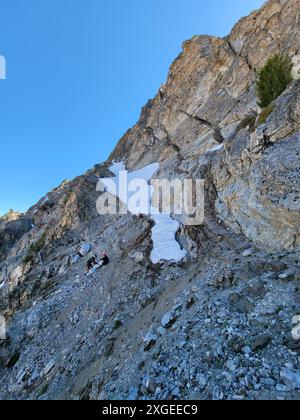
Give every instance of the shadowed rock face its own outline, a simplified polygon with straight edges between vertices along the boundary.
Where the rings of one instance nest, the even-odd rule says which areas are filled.
[[[9,251],[22,236],[29,232],[32,228],[32,222],[30,218],[18,214],[14,214],[10,213],[7,218],[3,218],[2,221],[0,219],[0,263],[7,257]]]
[[[24,215],[0,220],[0,312],[7,320],[7,339],[0,341],[0,398],[37,399],[158,398],[241,399],[298,398],[299,342],[292,337],[292,318],[300,313],[299,287],[300,269],[300,217],[299,164],[300,142],[300,84],[296,80],[274,104],[274,109],[264,123],[259,125],[255,86],[256,72],[272,54],[281,50],[293,57],[299,55],[300,27],[300,0],[272,1],[237,24],[229,36],[223,39],[207,36],[198,36],[184,43],[182,52],[171,66],[167,82],[144,108],[138,123],[124,135],[107,162],[70,181],[66,181],[43,198]],[[171,262],[151,263],[151,232],[153,221],[145,216],[98,216],[96,209],[96,180],[112,176],[109,169],[112,160],[125,162],[130,170],[156,162],[160,163],[158,178],[201,178],[205,180],[205,220],[202,226],[180,226],[176,239],[187,250],[187,257],[177,264]],[[111,263],[88,277],[84,276],[87,260],[102,249],[107,249]],[[84,243],[91,251],[86,255],[78,255]]]

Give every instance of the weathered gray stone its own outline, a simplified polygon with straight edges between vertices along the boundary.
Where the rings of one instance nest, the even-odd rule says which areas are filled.
[[[292,335],[293,339],[297,341],[300,340],[300,324],[298,324],[292,331]]]
[[[154,334],[152,330],[144,337],[144,351],[147,352],[153,348],[156,343],[157,339],[158,338],[156,334]]]
[[[77,264],[80,259],[80,255],[79,254],[75,255],[72,259],[72,264]]]
[[[92,247],[92,245],[88,242],[84,242],[81,246],[79,250],[79,254],[83,257],[87,255],[90,251]]]
[[[21,384],[22,383],[24,379],[27,374],[26,370],[23,367],[18,373],[16,377],[16,380],[18,384]]]
[[[293,325],[296,325],[300,324],[300,315],[297,315],[293,317],[292,322]]]
[[[58,272],[59,275],[63,275],[64,274],[68,271],[70,264],[70,258],[69,256],[65,256],[65,258],[63,260],[62,264],[59,269]]]
[[[203,374],[199,374],[198,376],[197,374],[197,386],[201,389],[199,390],[203,390],[206,386],[208,381],[207,377]]]
[[[247,297],[239,295],[240,294],[235,293],[231,295],[230,294],[229,301],[230,305],[232,308],[234,310],[241,313],[248,313],[252,311],[254,307],[250,300]]]
[[[281,384],[277,384],[276,386],[276,390],[277,392],[281,392],[286,393],[290,391],[289,387],[285,386],[287,385]]]
[[[45,367],[43,371],[43,372],[44,375],[48,375],[52,370],[55,366],[56,365],[56,361],[55,360],[51,360]]]
[[[281,378],[285,384],[291,388],[296,390],[300,390],[300,372],[295,371],[288,369],[283,369],[280,374]]]
[[[300,55],[296,55],[298,56],[294,56],[292,60],[293,64],[292,75],[295,80],[300,79]]]
[[[144,257],[143,253],[139,252],[137,252],[130,254],[129,257],[134,260],[136,264],[140,263],[144,261]]]
[[[252,350],[249,346],[247,346],[242,349],[242,350],[245,355],[247,355],[251,354]]]
[[[170,311],[166,313],[163,317],[161,321],[162,326],[165,328],[170,328],[177,320],[181,315],[182,311],[182,304],[178,304]]]
[[[252,351],[256,351],[261,350],[268,346],[272,341],[272,337],[273,338],[270,334],[266,333],[255,336],[251,340],[251,347]]]
[[[253,253],[254,252],[250,249],[249,249],[245,251],[244,251],[242,255],[242,256],[246,258],[252,255]]]

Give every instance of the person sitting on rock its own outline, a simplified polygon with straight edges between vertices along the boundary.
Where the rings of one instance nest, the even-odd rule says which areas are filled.
[[[92,256],[87,262],[87,266],[86,269],[87,273],[89,273],[91,269],[92,270],[97,264],[97,259],[96,261],[97,256],[96,255]]]
[[[102,267],[105,266],[109,264],[109,258],[107,254],[103,249],[101,252],[100,264],[98,264]]]

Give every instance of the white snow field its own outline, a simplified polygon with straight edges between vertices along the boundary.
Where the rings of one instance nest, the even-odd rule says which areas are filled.
[[[118,196],[122,202],[128,206],[128,210],[133,214],[141,214],[150,215],[155,224],[152,230],[153,249],[151,255],[151,261],[155,264],[162,260],[178,262],[186,256],[186,251],[181,249],[180,245],[176,240],[176,234],[180,225],[176,220],[172,219],[171,215],[162,213],[158,214],[151,205],[151,201],[153,192],[149,182],[159,168],[159,163],[152,164],[138,170],[127,173],[125,164],[123,162],[114,163],[109,169],[117,178],[112,178],[100,179],[105,187],[107,192]],[[140,191],[144,189],[146,192],[140,201],[141,196]],[[123,174],[124,178],[121,186],[119,176]],[[112,180],[114,181],[115,185],[112,185]]]
[[[151,218],[155,222],[155,226],[152,229],[152,239],[154,246],[151,255],[151,261],[155,264],[162,260],[173,261],[178,262],[186,256],[186,251],[182,249],[179,244],[176,240],[176,234],[180,226],[178,221],[174,220],[167,214],[160,214],[156,215],[152,215]]]

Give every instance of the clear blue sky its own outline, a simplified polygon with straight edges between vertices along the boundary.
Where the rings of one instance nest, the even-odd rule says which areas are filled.
[[[149,98],[154,96],[161,83],[165,81],[169,66],[181,50],[182,42],[196,34],[227,35],[235,22],[242,16],[263,5],[263,0],[28,0],[0,0],[0,55],[5,56],[7,63],[7,81],[0,80],[0,142],[1,147],[0,184],[0,214],[7,212],[9,208],[25,210],[63,180],[81,174],[96,163],[104,161],[124,132],[137,121],[141,108]]]

